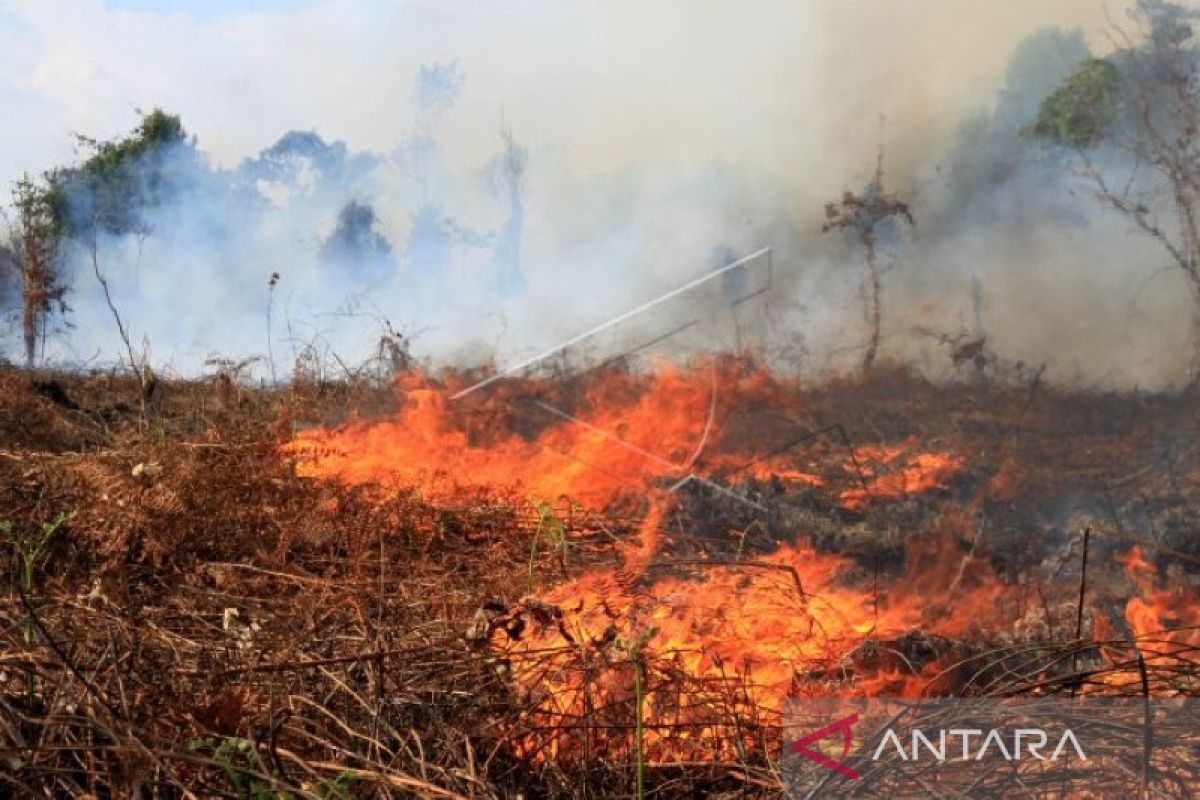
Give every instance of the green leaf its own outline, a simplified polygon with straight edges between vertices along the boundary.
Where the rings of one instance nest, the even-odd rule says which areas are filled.
[[[1120,78],[1117,68],[1106,60],[1092,58],[1082,63],[1062,85],[1043,100],[1032,130],[1035,135],[1069,147],[1084,148],[1092,145],[1106,134],[1116,111]]]

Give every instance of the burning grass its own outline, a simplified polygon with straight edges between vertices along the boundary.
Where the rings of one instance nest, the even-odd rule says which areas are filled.
[[[166,383],[143,421],[133,382],[109,377],[0,373],[0,520],[9,524],[9,588],[0,607],[0,734],[3,781],[18,795],[127,796],[463,796],[632,794],[777,793],[782,702],[789,697],[844,695],[1196,694],[1197,550],[1192,535],[1200,473],[1195,400],[992,385],[931,386],[904,372],[879,371],[868,380],[804,386],[732,358],[692,368],[663,365],[643,373],[611,366],[573,379],[513,381],[452,401],[469,376],[404,374],[393,387],[309,383],[267,392],[221,382]]]

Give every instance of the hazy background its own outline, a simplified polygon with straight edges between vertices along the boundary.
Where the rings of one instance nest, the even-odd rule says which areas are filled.
[[[1047,365],[1051,376],[1105,386],[1162,386],[1183,378],[1190,303],[1154,248],[1076,189],[1065,159],[1028,148],[1019,135],[1042,98],[1088,51],[1106,51],[1106,15],[1123,21],[1125,5],[1074,0],[961,0],[521,3],[0,0],[0,177],[8,180],[73,159],[72,132],[115,137],[137,124],[134,110],[160,106],[179,115],[215,173],[245,175],[247,163],[289,131],[312,131],[370,161],[361,177],[329,182],[302,169],[280,185],[258,185],[274,209],[241,231],[238,209],[204,191],[180,197],[145,242],[106,242],[103,259],[138,342],[149,342],[152,360],[186,373],[215,351],[232,357],[266,353],[267,276],[279,271],[271,326],[278,361],[289,362],[298,342],[322,341],[353,359],[370,351],[383,318],[410,334],[419,355],[473,362],[517,360],[739,254],[772,245],[781,288],[772,335],[803,351],[802,368],[816,372],[853,367],[861,340],[861,255],[820,230],[822,204],[869,179],[883,131],[889,185],[912,202],[918,229],[893,248],[884,297],[885,354],[910,358],[935,373],[947,368],[944,349],[912,330],[919,326],[952,334],[981,323],[1002,356]],[[342,276],[317,256],[350,199],[370,204],[392,252],[381,272]],[[119,341],[88,272],[79,270],[71,298],[75,328],[57,336],[51,355],[73,363],[116,360]],[[518,224],[521,289],[498,287],[494,278],[513,230],[514,209],[496,179],[504,124],[529,158]],[[421,71],[437,64],[456,84],[436,110],[420,101]]]

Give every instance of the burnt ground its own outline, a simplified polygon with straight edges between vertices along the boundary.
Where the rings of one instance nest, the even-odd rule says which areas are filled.
[[[297,429],[390,412],[396,404],[389,388],[364,384],[303,382],[270,391],[223,380],[161,383],[144,410],[135,381],[120,375],[59,374],[10,369],[0,372],[0,521],[6,530],[0,603],[0,782],[16,797],[299,797],[612,796],[633,793],[633,758],[612,756],[563,762],[522,757],[510,746],[521,700],[471,628],[485,608],[497,613],[522,601],[536,511],[481,495],[439,508],[405,492],[386,496],[301,478],[279,448]],[[1139,541],[1163,577],[1193,591],[1200,561],[1200,401],[1193,397],[1072,391],[1038,383],[933,385],[903,370],[881,370],[870,377],[789,389],[787,406],[730,423],[722,435],[741,441],[752,458],[791,441],[798,460],[830,477],[825,487],[798,487],[776,477],[727,477],[770,510],[753,526],[745,508],[699,486],[685,489],[681,503],[694,535],[672,540],[673,556],[714,558],[771,551],[780,542],[806,535],[819,550],[848,554],[867,577],[905,573],[913,537],[939,535],[986,560],[999,578],[1016,583],[1047,575],[1077,583],[1079,535],[1091,529],[1093,563],[1107,563]],[[846,508],[837,497],[860,479],[845,464],[855,446],[902,444],[959,454],[964,465],[944,486],[907,498]],[[647,786],[660,796],[775,794],[780,786],[769,758],[751,753],[736,763],[650,764]],[[611,515],[580,513],[564,522],[574,546],[570,562],[542,552],[545,574],[566,576],[611,559],[614,543],[633,534],[636,507]],[[888,647],[910,653],[984,650],[996,643],[943,640],[916,632]],[[1195,670],[1179,667],[1150,677],[1156,691],[1193,692]],[[1095,573],[1088,593],[1119,593],[1118,579]],[[1039,645],[1050,654],[1065,646],[1051,624]],[[734,527],[747,532],[736,545],[724,533]],[[867,646],[859,659],[879,657]]]

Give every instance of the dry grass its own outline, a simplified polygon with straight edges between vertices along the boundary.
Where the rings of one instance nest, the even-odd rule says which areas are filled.
[[[298,478],[278,447],[295,429],[391,409],[391,392],[365,384],[303,384],[265,392],[225,381],[164,383],[144,422],[135,380],[112,376],[55,375],[17,371],[0,372],[0,518],[25,542],[66,513],[72,515],[52,537],[26,592],[16,551],[5,551],[8,587],[0,601],[0,782],[12,797],[388,797],[617,796],[634,792],[634,716],[628,707],[599,708],[591,719],[538,718],[486,643],[466,635],[481,608],[515,609],[526,589],[534,510],[476,498],[446,509],[403,494],[386,498]],[[1069,513],[1046,510],[1083,486],[1111,486],[1110,541],[1095,546],[1115,550],[1138,504],[1157,521],[1162,550],[1187,561],[1196,546],[1165,522],[1192,519],[1191,480],[1199,464],[1194,403],[1176,398],[1071,394],[1027,387],[932,387],[902,372],[795,393],[792,417],[813,430],[838,423],[861,441],[949,440],[974,457],[965,480],[979,484],[1013,472],[1022,495],[982,508],[995,565],[1013,572],[1053,553],[1012,546],[1036,527],[1070,527]],[[649,665],[647,675],[662,686],[676,680],[680,701],[713,708],[711,725],[727,728],[736,760],[646,764],[646,784],[657,797],[775,795],[779,721],[748,707],[736,684],[698,685],[664,665]],[[1095,648],[1053,629],[1038,643],[942,642],[936,646],[961,656],[959,690],[976,694],[1069,691],[1099,679]],[[930,516],[933,505],[834,513],[813,500],[804,519],[826,547],[894,555],[895,543],[845,533],[894,529],[896,518]],[[547,575],[611,559],[611,545],[632,527],[581,515],[567,530],[579,555],[566,568],[544,553]],[[513,738],[574,727],[608,744],[574,760],[516,756]],[[1169,660],[1155,659],[1148,677],[1156,692],[1196,693],[1196,655],[1175,649]],[[1102,670],[1143,674],[1129,653]]]

